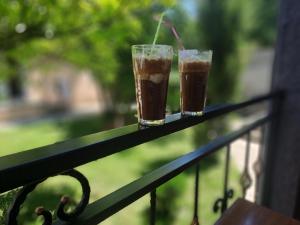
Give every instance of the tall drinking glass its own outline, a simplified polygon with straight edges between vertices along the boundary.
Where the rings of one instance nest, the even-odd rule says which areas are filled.
[[[136,99],[137,103],[138,119],[140,124],[149,126],[156,125],[162,125],[165,121],[165,112],[169,77],[173,55],[173,50],[172,46],[164,45],[134,45],[132,48],[132,52],[133,68],[135,79]]]
[[[180,83],[180,91],[181,99],[180,97],[181,109],[181,113],[184,115],[198,116],[202,115],[205,106],[208,75],[211,66],[212,56],[212,51],[202,51],[191,49],[193,50],[179,50],[179,61]]]

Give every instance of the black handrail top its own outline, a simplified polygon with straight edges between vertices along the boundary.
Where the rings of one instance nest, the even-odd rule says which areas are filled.
[[[207,107],[203,116],[199,117],[181,117],[180,113],[174,114],[167,116],[166,123],[161,126],[145,128],[141,128],[136,124],[88,135],[82,137],[37,148],[1,157],[0,158],[0,193],[7,191],[34,181],[48,177],[87,163],[116,153],[138,145],[187,128],[205,121],[242,108],[281,96],[281,92],[275,92],[257,97],[238,104],[224,104],[212,107]]]

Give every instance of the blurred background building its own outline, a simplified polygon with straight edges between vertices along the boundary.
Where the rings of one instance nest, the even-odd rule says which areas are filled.
[[[48,116],[54,116],[64,115],[65,113],[74,114],[99,113],[103,112],[106,106],[105,97],[100,85],[96,83],[93,76],[90,71],[77,68],[67,63],[57,62],[51,62],[51,59],[44,59],[42,63],[40,59],[39,63],[45,64],[45,61],[51,68],[46,71],[37,64],[32,68],[28,69],[24,75],[21,94],[13,98],[9,96],[8,88],[2,83],[2,96],[7,96],[0,106],[0,121],[8,123],[11,122],[15,122],[23,120],[32,121]]]

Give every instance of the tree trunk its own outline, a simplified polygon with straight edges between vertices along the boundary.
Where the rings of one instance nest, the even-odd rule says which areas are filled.
[[[14,59],[8,56],[7,61],[9,65],[9,66],[13,72],[12,73],[9,77],[9,79],[7,85],[8,85],[9,97],[12,99],[20,99],[23,95],[22,81],[20,71],[20,66],[18,62]]]

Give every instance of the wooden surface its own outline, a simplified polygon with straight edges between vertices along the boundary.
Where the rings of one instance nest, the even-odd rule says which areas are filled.
[[[295,220],[282,215],[269,209],[259,206],[242,199],[238,199],[224,214],[214,225],[300,225],[300,221]]]

